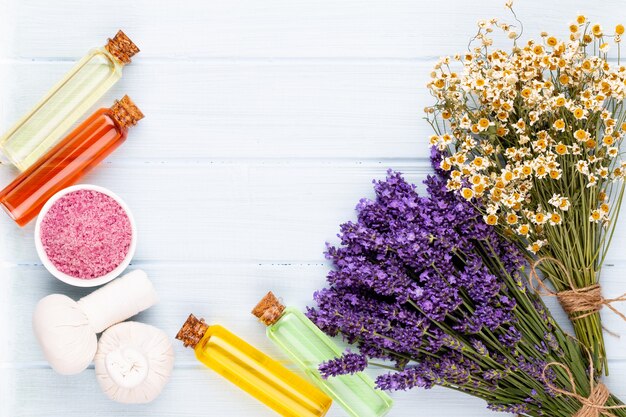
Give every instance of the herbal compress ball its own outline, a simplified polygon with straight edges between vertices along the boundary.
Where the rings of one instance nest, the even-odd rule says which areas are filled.
[[[174,352],[168,336],[161,330],[152,326],[136,322],[126,322],[113,326],[104,332],[98,344],[98,350],[94,359],[97,379],[103,391],[110,399],[122,403],[148,403],[158,396],[166,384],[172,371],[174,360]]]

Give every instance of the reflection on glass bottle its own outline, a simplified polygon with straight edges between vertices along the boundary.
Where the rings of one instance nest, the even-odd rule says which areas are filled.
[[[34,163],[68,131],[75,122],[95,104],[97,100],[121,78],[123,66],[131,62],[131,57],[139,51],[135,44],[120,30],[113,39],[109,39],[107,45],[92,50],[73,67],[43,98],[37,105],[0,138],[0,148],[5,156],[22,172]]]
[[[129,127],[133,126],[144,116],[127,95],[111,107],[99,109],[81,124],[0,192],[0,205],[18,225],[24,226],[37,216],[49,198],[62,189],[74,184],[126,140]]]
[[[305,372],[319,386],[334,400],[338,403],[353,417],[379,417],[385,415],[391,408],[394,401],[384,392],[375,388],[374,381],[364,373],[360,372],[353,375],[344,375],[325,379],[320,375],[318,368],[321,363],[341,356],[342,352],[340,348],[309,319],[296,308],[283,306],[270,291],[251,312],[267,326],[267,336],[293,359]]]
[[[198,319],[191,314],[175,338],[182,340],[186,347],[192,347],[198,360],[283,416],[288,417],[312,417],[325,416],[333,401],[320,390],[223,327],[218,325],[208,326],[203,319]]]

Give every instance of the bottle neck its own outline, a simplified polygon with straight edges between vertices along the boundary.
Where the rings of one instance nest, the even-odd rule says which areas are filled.
[[[139,52],[139,49],[121,30],[117,32],[114,38],[108,39],[107,43],[104,47],[120,64],[125,65],[130,63],[132,56]]]
[[[270,326],[276,323],[282,317],[285,307],[274,294],[270,290],[266,295],[254,308],[251,313],[267,326]]]
[[[181,340],[185,347],[190,347],[194,349],[203,338],[205,334],[209,327],[205,322],[203,318],[198,319],[191,313],[181,328],[176,336],[176,339]]]
[[[109,114],[114,121],[124,130],[135,125],[140,120],[144,117],[143,113],[139,109],[126,94],[120,101],[116,100],[113,106],[109,110]]]

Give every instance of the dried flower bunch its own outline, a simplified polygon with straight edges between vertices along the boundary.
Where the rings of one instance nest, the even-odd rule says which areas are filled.
[[[612,238],[623,195],[626,164],[620,157],[619,147],[626,129],[626,114],[623,109],[626,92],[626,66],[610,63],[607,56],[609,38],[613,38],[618,50],[625,26],[619,25],[608,35],[599,24],[592,24],[582,14],[569,26],[570,38],[564,41],[543,32],[539,41],[530,40],[518,46],[519,36],[511,25],[494,20],[480,22],[476,38],[479,43],[465,54],[443,58],[435,66],[428,87],[437,103],[426,109],[427,119],[437,133],[430,138],[430,144],[446,154],[439,167],[449,173],[446,187],[479,206],[485,222],[496,227],[523,248],[530,258],[554,258],[556,262],[542,262],[540,268],[558,292],[579,288],[587,289],[598,283],[600,271]],[[571,313],[578,338],[606,363],[598,306],[590,311]],[[511,50],[493,49],[490,35],[500,28],[513,42]]]
[[[339,334],[358,348],[359,352],[347,352],[342,357],[323,364],[319,370],[327,377],[360,371],[377,359],[393,365],[396,370],[378,377],[377,384],[381,389],[402,390],[416,387],[429,388],[437,385],[461,391],[486,400],[490,409],[534,416],[554,416],[571,417],[579,412],[621,405],[601,384],[596,385],[594,372],[587,369],[587,360],[578,343],[563,333],[534,291],[527,291],[524,273],[524,257],[515,245],[500,236],[496,230],[483,222],[481,213],[470,202],[446,190],[446,180],[441,177],[431,177],[426,180],[429,196],[419,197],[414,187],[396,173],[390,172],[385,181],[375,182],[376,200],[363,199],[357,206],[358,220],[341,225],[341,247],[328,247],[327,255],[336,268],[328,274],[329,287],[315,293],[317,308],[309,308],[308,315],[321,329],[333,336]],[[585,399],[600,391],[594,387],[599,387],[607,394],[594,403],[600,408],[587,407]],[[614,416],[626,416],[626,409],[610,409]]]

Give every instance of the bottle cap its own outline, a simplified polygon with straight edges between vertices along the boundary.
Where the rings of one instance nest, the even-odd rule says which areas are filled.
[[[251,313],[258,318],[262,322],[268,326],[274,324],[280,318],[282,314],[285,309],[285,307],[271,291],[269,291],[254,308]]]
[[[139,109],[126,94],[121,100],[116,100],[114,104],[110,109],[111,109],[112,116],[122,127],[127,128],[134,126],[136,123],[144,117],[143,113]]]
[[[124,65],[131,63],[131,57],[138,53],[140,51],[138,47],[131,41],[123,31],[119,30],[113,39],[109,38],[107,43],[105,46],[106,50],[110,53],[116,58]]]
[[[200,319],[196,318],[193,314],[190,314],[188,318],[181,328],[177,335],[176,334],[176,339],[181,340],[185,347],[190,347],[195,348],[204,335],[209,326],[205,323],[204,319]]]

